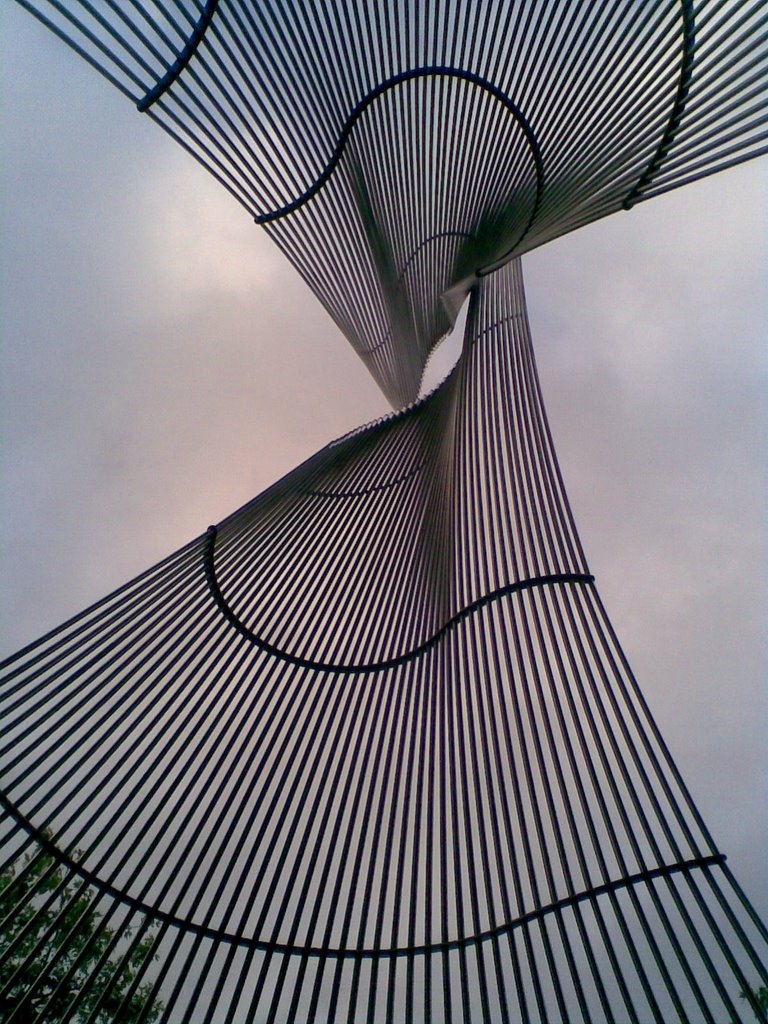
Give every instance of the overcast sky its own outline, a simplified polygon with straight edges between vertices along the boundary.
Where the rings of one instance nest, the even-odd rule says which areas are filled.
[[[130,578],[239,506],[332,438],[387,411],[387,405],[349,346],[285,260],[228,195],[162,132],[20,8],[1,5],[3,109],[2,448],[2,654],[9,653]],[[766,307],[766,164],[754,163],[620,214],[533,253],[524,260],[533,334],[560,461],[592,571],[646,696],[701,811],[740,881],[763,914],[768,914],[767,686],[765,485],[768,462]],[[456,340],[444,343],[439,362],[446,369]]]

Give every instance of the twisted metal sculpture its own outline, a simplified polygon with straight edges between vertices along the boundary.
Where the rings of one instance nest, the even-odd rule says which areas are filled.
[[[208,168],[280,246],[330,312],[396,408],[416,399],[423,366],[479,275],[569,230],[766,151],[765,14],[763,0],[741,5],[719,2],[568,3],[449,0],[417,3],[252,3],[247,0],[111,3],[96,5],[85,0],[18,0],[66,40]]]
[[[269,232],[310,283],[401,412],[334,442],[238,512],[128,585],[2,664],[6,895],[20,921],[0,959],[0,1003],[12,1021],[126,1017],[141,992],[139,1019],[206,1021],[736,1021],[760,1012],[754,981],[766,982],[767,936],[705,828],[659,736],[597,596],[564,494],[536,379],[518,254],[581,224],[763,151],[766,97],[765,7],[712,3],[495,3],[260,5],[241,2],[20,2],[66,39],[203,162]],[[429,353],[470,293],[463,355],[435,393],[411,406]]]

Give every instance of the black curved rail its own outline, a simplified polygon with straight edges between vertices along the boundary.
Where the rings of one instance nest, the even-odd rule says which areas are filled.
[[[672,144],[684,114],[687,99],[691,84],[695,59],[695,14],[693,0],[682,0],[683,40],[680,72],[676,94],[672,109],[663,134],[655,153],[641,177],[622,203],[623,209],[627,211],[631,209],[643,191],[651,182],[663,163]]]
[[[367,496],[376,493],[395,487],[410,480],[424,468],[425,463],[421,462],[393,480],[354,490],[342,491],[329,491],[309,489],[300,492],[307,496],[331,499],[347,499]]]
[[[490,81],[471,71],[444,65],[431,65],[400,72],[380,83],[358,102],[348,117],[329,162],[314,183],[297,198],[277,209],[258,215],[254,219],[257,224],[266,224],[286,216],[304,205],[317,194],[329,179],[341,159],[349,137],[356,123],[367,107],[384,93],[405,82],[427,77],[446,77],[468,82],[485,90],[507,108],[516,120],[529,145],[536,170],[536,199],[534,205],[536,212],[540,204],[544,179],[544,166],[540,147],[530,124],[520,109],[503,90]]]
[[[447,238],[451,237],[469,239],[475,236],[467,232],[457,231],[445,230],[436,233],[426,238],[416,246],[407,259],[399,273],[397,280],[402,281],[405,277],[416,260],[421,253],[429,244],[442,238]]]
[[[322,662],[291,654],[260,638],[239,619],[224,597],[218,582],[215,569],[215,547],[217,528],[213,525],[208,528],[203,554],[204,569],[207,582],[215,602],[224,616],[239,633],[263,651],[287,663],[316,671],[347,675],[361,674],[387,670],[398,667],[426,653],[437,644],[444,635],[466,618],[502,597],[542,586],[561,584],[592,585],[595,579],[593,575],[580,573],[561,573],[541,575],[516,582],[497,589],[472,602],[454,615],[440,628],[425,641],[408,651],[393,657],[359,665]]]
[[[144,112],[162,96],[181,74],[197,50],[210,24],[218,5],[218,0],[207,0],[199,19],[191,35],[176,60],[168,69],[165,74],[156,84],[137,104],[138,112]]]
[[[200,938],[207,938],[219,943],[277,954],[315,958],[361,960],[424,956],[464,949],[500,938],[514,930],[568,908],[635,885],[698,869],[702,870],[726,864],[726,855],[712,854],[642,871],[583,890],[535,909],[480,933],[428,944],[388,947],[338,947],[293,945],[244,936],[200,924],[156,907],[103,880],[96,874],[61,851],[51,839],[33,825],[4,793],[0,792],[0,804],[17,823],[42,849],[60,864],[94,888],[155,921],[181,929]]]

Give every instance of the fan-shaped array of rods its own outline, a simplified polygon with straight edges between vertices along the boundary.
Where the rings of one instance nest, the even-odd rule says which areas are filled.
[[[2,678],[7,852],[27,925],[6,950],[0,1006],[28,961],[57,957],[33,923],[52,901],[62,918],[83,898],[95,914],[91,944],[109,929],[113,950],[70,995],[72,1013],[95,985],[104,1006],[125,968],[166,1021],[379,1021],[500,1022],[749,1020],[750,1010],[739,998],[760,975],[767,939],[700,820],[658,735],[605,615],[579,545],[550,441],[530,341],[519,260],[483,280],[473,292],[462,359],[439,389],[416,406],[334,442],[251,503],[152,570],[5,663]]]
[[[250,0],[166,0],[92,3],[88,0],[18,0],[66,40],[201,162],[266,229],[308,282],[398,409],[415,399],[428,353],[450,327],[462,299],[478,277],[510,258],[588,222],[766,151],[768,144],[768,51],[764,0],[661,0],[554,3],[549,0],[406,0],[255,3]]]
[[[102,1021],[495,1024],[744,1022],[760,1011],[768,936],[712,842],[658,733],[603,610],[571,517],[542,405],[527,321],[519,254],[577,227],[766,150],[766,3],[677,0],[554,3],[547,0],[341,0],[263,3],[232,0],[19,0],[171,134],[223,184],[286,253],[355,347],[399,412],[334,442],[236,513],[140,577],[1,665],[0,1017],[11,1022]],[[414,403],[428,355],[471,295],[462,359],[433,395]]]

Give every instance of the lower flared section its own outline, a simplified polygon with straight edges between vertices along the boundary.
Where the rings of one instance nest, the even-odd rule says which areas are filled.
[[[222,524],[2,665],[4,806],[0,1007],[9,1020],[283,1021],[594,1022],[750,1021],[753,996],[766,981],[767,938],[702,823],[642,699],[598,597],[571,519],[544,416],[529,336],[519,264],[487,278],[473,295],[462,361],[438,391],[419,405],[334,443]]]

